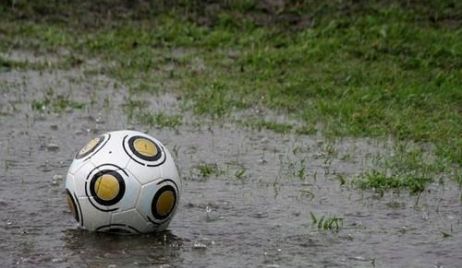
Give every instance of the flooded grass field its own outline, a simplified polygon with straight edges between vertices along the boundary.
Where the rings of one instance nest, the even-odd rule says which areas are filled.
[[[388,191],[360,190],[353,181],[363,173],[374,169],[379,159],[394,154],[396,149],[395,141],[361,138],[346,138],[328,139],[320,135],[279,134],[272,131],[242,127],[238,124],[204,120],[187,112],[181,112],[177,97],[172,95],[137,96],[146,103],[143,109],[168,119],[176,118],[177,123],[162,127],[150,126],[133,119],[138,110],[128,112],[126,104],[135,101],[123,85],[102,75],[86,75],[82,69],[23,71],[11,70],[0,73],[1,86],[0,147],[0,267],[278,267],[457,267],[462,261],[460,246],[462,240],[460,187],[454,181],[442,175],[422,192],[413,195],[406,189]],[[161,140],[171,151],[179,168],[184,185],[180,207],[167,231],[156,234],[130,236],[90,233],[78,228],[66,205],[63,180],[75,152],[91,138],[107,131],[127,128],[145,131]]]
[[[462,71],[462,2],[450,0],[432,1],[252,1],[144,1],[0,1],[0,267],[401,267],[459,267],[462,262],[462,113]],[[126,236],[85,231],[78,226],[67,207],[64,184],[68,168],[78,150],[91,139],[106,132],[131,128],[158,138],[174,156],[183,184],[183,191],[177,213],[166,231],[154,234]]]

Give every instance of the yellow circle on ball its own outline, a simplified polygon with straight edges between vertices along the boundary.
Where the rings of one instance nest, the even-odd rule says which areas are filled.
[[[73,217],[77,219],[77,214],[76,207],[74,205],[73,200],[72,200],[70,195],[68,193],[67,196],[67,203]]]
[[[99,137],[93,139],[89,142],[79,151],[79,155],[82,155],[94,149],[95,146],[99,143],[100,139]]]
[[[153,157],[157,155],[157,149],[156,145],[152,141],[145,138],[137,138],[133,143],[133,145],[136,151],[142,155],[148,157]]]
[[[114,199],[119,193],[120,189],[119,180],[118,182],[117,178],[110,174],[104,174],[97,179],[94,185],[94,191],[98,198],[99,198],[105,201],[109,201]]]
[[[163,191],[165,192],[161,193],[157,201],[156,206],[156,210],[158,214],[162,217],[164,217],[168,215],[172,210],[175,204],[175,194],[171,191]]]

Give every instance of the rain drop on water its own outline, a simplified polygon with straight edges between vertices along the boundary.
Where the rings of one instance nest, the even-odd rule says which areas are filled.
[[[193,245],[193,248],[196,249],[206,249],[207,247],[207,245],[198,241],[195,241]]]

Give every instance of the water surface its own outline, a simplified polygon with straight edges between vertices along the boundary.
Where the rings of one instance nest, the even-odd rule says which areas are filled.
[[[374,158],[389,154],[392,146],[389,141],[344,138],[333,141],[318,135],[308,136],[286,135],[248,129],[232,124],[206,121],[185,113],[182,125],[176,128],[159,128],[142,125],[130,119],[124,105],[130,97],[148,101],[147,111],[179,112],[175,96],[167,94],[130,96],[125,87],[104,76],[98,75],[87,76],[82,70],[54,71],[7,71],[0,73],[0,266],[5,267],[333,267],[457,267],[462,263],[461,204],[459,187],[450,180],[436,182],[420,195],[411,195],[405,191],[381,194],[356,189],[347,181],[374,166]],[[90,139],[107,131],[127,128],[144,131],[161,140],[172,152],[178,165],[184,185],[180,206],[167,231],[156,234],[130,236],[90,233],[79,228],[69,212],[65,200],[63,179],[76,151]],[[52,92],[86,105],[82,109],[69,107],[59,112],[45,106],[42,111],[32,108],[34,102],[42,101]],[[343,218],[343,225],[338,232],[319,229],[313,224],[310,213],[319,216]],[[201,165],[209,165],[216,171],[207,177],[199,171]],[[343,185],[340,178],[347,178]]]

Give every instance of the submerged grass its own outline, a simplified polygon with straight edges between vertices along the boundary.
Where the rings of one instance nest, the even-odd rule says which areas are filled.
[[[79,102],[72,100],[69,96],[61,95],[56,95],[52,89],[49,89],[45,94],[45,95],[42,99],[38,99],[32,100],[31,107],[33,110],[41,112],[53,112],[60,113],[66,111],[71,111],[74,109],[82,109],[85,107],[85,103]]]
[[[3,72],[8,71],[12,69],[20,68],[24,68],[26,65],[25,63],[8,59],[2,56],[0,56],[0,72]]]
[[[310,213],[311,219],[314,226],[321,230],[328,230],[338,232],[343,226],[343,218],[342,218],[335,216],[317,216],[311,212]]]
[[[285,123],[281,123],[267,120],[259,119],[250,119],[243,122],[242,121],[242,125],[256,129],[260,130],[262,129],[266,129],[271,130],[277,133],[286,133],[292,130],[294,127],[293,125]]]
[[[198,165],[195,168],[198,172],[201,177],[206,178],[210,177],[211,176],[217,176],[221,174],[222,172],[219,168],[217,164],[211,163],[202,163]]]
[[[145,112],[140,114],[139,115],[138,113],[136,117],[140,123],[153,127],[164,128],[164,127],[171,128],[175,128],[181,125],[182,123],[182,116],[180,115],[171,115],[161,112],[153,113]]]
[[[303,126],[295,128],[296,133],[311,133],[318,131],[333,137],[344,136],[393,137],[399,141],[410,141],[435,144],[439,160],[462,165],[462,116],[460,106],[462,102],[462,30],[462,2],[449,0],[414,3],[402,1],[326,1],[280,1],[281,5],[265,1],[240,0],[219,2],[212,9],[203,1],[157,2],[136,1],[130,6],[121,2],[92,4],[85,1],[83,5],[73,1],[53,5],[45,1],[21,2],[14,5],[0,4],[0,51],[18,48],[54,53],[63,48],[90,57],[97,57],[107,64],[100,71],[119,79],[129,86],[133,95],[140,91],[157,92],[170,88],[184,96],[185,106],[200,115],[222,118],[235,111],[258,107],[266,107],[281,113],[288,113],[302,122]],[[369,174],[371,187],[374,176],[379,181],[409,181],[401,178],[427,178],[423,176],[410,176],[396,167]],[[244,125],[272,130],[283,133],[294,131],[294,125],[243,117]],[[163,115],[145,115],[145,119],[154,124],[173,127],[181,123],[180,118]],[[420,175],[432,165],[402,162],[403,169],[418,170]],[[174,81],[177,86],[173,88],[164,86],[167,81]],[[2,61],[4,67],[15,63]],[[88,12],[100,14],[88,17]]]

